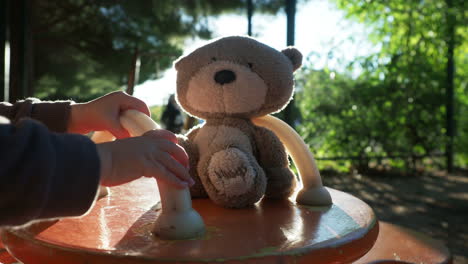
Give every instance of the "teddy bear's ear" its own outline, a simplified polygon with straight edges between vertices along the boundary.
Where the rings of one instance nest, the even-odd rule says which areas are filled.
[[[185,57],[180,57],[174,62],[173,63],[173,67],[178,71],[180,69],[182,62],[184,58]]]
[[[293,69],[296,70],[302,65],[302,55],[300,51],[293,47],[289,47],[281,51],[286,57],[288,57],[291,62],[293,66]]]

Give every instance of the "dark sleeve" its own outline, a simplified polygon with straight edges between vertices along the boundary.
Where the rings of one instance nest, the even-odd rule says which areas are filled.
[[[36,219],[72,216],[78,216],[86,213],[94,201],[99,183],[100,163],[95,144],[85,136],[73,134],[59,134],[50,132],[47,128],[38,122],[28,119],[24,119],[15,125],[0,124],[0,225],[20,225]]]
[[[29,98],[14,104],[6,103],[0,103],[0,115],[4,116],[11,120],[12,123],[16,123],[23,118],[28,117],[39,121],[48,127],[50,131],[59,132],[66,132],[70,115],[72,101],[67,101],[41,102],[40,100],[33,98]]]

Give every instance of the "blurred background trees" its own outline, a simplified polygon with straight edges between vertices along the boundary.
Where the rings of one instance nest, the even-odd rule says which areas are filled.
[[[348,18],[367,24],[372,30],[370,37],[373,42],[381,45],[380,52],[356,59],[341,72],[326,68],[321,70],[313,69],[313,61],[306,66],[298,80],[302,91],[298,100],[304,120],[299,130],[317,152],[317,156],[328,157],[345,167],[352,165],[361,169],[368,168],[371,163],[414,170],[418,167],[431,166],[442,159],[437,159],[453,149],[457,153],[455,162],[459,166],[466,166],[468,159],[468,100],[467,81],[468,59],[466,11],[463,0],[431,1],[405,1],[401,0],[385,1],[335,0],[337,7],[344,10]],[[450,93],[454,94],[454,103],[450,102]],[[454,142],[450,141],[453,134]],[[329,56],[333,56],[332,49]]]
[[[87,100],[117,89],[125,85],[132,87],[147,80],[161,77],[161,72],[172,66],[172,62],[182,53],[186,39],[196,37],[209,39],[212,31],[208,25],[208,17],[228,13],[244,13],[245,0],[174,0],[140,1],[106,0],[101,1],[81,0],[52,1],[40,0],[29,0],[9,1],[11,32],[21,32],[23,25],[16,22],[24,22],[28,31],[26,45],[28,61],[26,66],[29,77],[25,96],[33,96],[49,99],[72,98],[76,100]],[[256,11],[265,12],[278,12],[281,1],[276,0],[260,1]],[[15,77],[24,78],[19,74],[12,76],[11,83],[17,83]],[[21,60],[13,51],[11,61]],[[14,10],[25,10],[26,14],[20,14]]]
[[[466,167],[468,163],[468,95],[467,87],[468,55],[466,11],[463,0],[392,1],[330,0],[338,9],[345,11],[346,18],[366,25],[370,30],[370,40],[381,48],[376,53],[356,58],[337,67],[316,65],[317,54],[307,56],[303,67],[296,76],[297,92],[295,101],[297,112],[292,113],[299,122],[296,127],[318,157],[329,161],[320,162],[320,166],[331,166],[335,169],[402,168],[408,170],[432,167],[445,167],[451,152],[455,153],[455,166]],[[34,96],[44,99],[69,99],[85,101],[118,89],[125,89],[152,79],[160,78],[162,74],[183,51],[188,40],[195,38],[211,39],[213,30],[208,19],[224,14],[241,14],[247,20],[252,13],[278,14],[285,11],[285,0],[157,0],[134,1],[114,0],[53,0],[7,0],[9,11],[10,30],[11,62],[25,61],[23,72],[30,74],[22,96]],[[13,32],[22,32],[22,22],[26,25],[25,40],[26,60],[14,52]],[[10,84],[16,85],[25,78],[20,74],[11,74]],[[327,59],[341,60],[334,47],[330,47]],[[152,109],[156,119],[162,115],[163,107],[157,106]],[[27,19],[18,20],[20,9],[28,10]],[[314,0],[301,0],[296,2],[299,10],[302,4]],[[250,20],[249,26],[255,32],[255,24]],[[232,34],[227,30],[220,29],[225,35]],[[247,12],[250,1],[253,7]]]
[[[115,89],[128,83],[133,65],[137,64],[138,80],[132,80],[137,83],[156,78],[161,71],[171,66],[173,62],[182,52],[184,38],[196,36],[210,38],[210,31],[207,26],[205,17],[239,7],[239,3],[235,1],[127,1],[112,0],[98,1],[78,0],[54,1],[36,0],[35,5],[35,24],[33,28],[35,67],[35,96],[53,98],[69,97],[85,100]]]

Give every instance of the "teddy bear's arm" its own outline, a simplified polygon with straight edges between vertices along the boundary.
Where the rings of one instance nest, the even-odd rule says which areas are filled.
[[[289,168],[289,163],[287,154],[285,148],[278,137],[269,129],[261,127],[255,127],[255,141],[258,152],[258,161],[260,165],[264,170],[268,180],[267,185],[266,196],[272,198],[287,198],[293,192],[295,185],[295,177],[293,173]]]
[[[177,135],[179,145],[183,147],[187,153],[189,157],[189,172],[193,179],[194,179],[195,183],[190,189],[191,195],[193,197],[206,197],[207,195],[205,190],[198,175],[197,169],[197,165],[199,161],[199,153],[197,145],[192,142],[198,132],[199,128],[193,128],[186,136],[182,135]]]

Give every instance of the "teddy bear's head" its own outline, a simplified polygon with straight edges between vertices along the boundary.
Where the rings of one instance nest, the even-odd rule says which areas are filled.
[[[296,48],[290,48],[280,51],[274,49],[249,37],[237,36],[219,38],[197,49],[188,55],[176,60],[175,67],[177,74],[177,100],[186,112],[203,119],[212,118],[232,117],[249,118],[264,115],[278,111],[285,107],[291,98],[294,89],[293,72],[301,66],[302,56]]]

